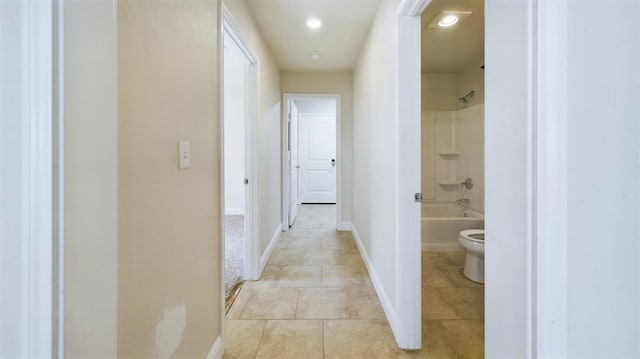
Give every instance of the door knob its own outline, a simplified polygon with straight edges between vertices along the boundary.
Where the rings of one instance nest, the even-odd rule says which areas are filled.
[[[334,168],[336,165],[336,160],[334,159],[331,160],[331,164]]]

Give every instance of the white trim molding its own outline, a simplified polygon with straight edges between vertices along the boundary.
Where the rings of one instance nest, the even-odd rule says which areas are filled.
[[[258,105],[258,59],[251,50],[230,12],[222,2],[222,11],[223,33],[220,41],[224,42],[224,33],[228,34],[244,55],[249,62],[247,85],[245,129],[245,175],[248,182],[245,186],[245,208],[225,208],[225,215],[245,215],[244,225],[246,248],[244,262],[246,279],[257,279],[259,275],[259,253],[258,235],[259,231],[258,214],[258,169],[257,160],[258,156],[257,133],[259,112]],[[224,51],[222,50],[220,57],[224,69]],[[222,86],[222,98],[224,98],[224,86]],[[224,126],[224,111],[221,115]]]
[[[398,56],[396,72],[397,76],[396,90],[397,112],[397,182],[397,208],[396,275],[396,291],[397,319],[396,340],[402,349],[420,349],[422,345],[421,251],[422,247],[421,232],[421,203],[414,200],[415,193],[421,193],[421,64],[421,19],[419,15],[429,1],[404,1],[403,4],[413,3],[416,11],[409,16],[397,16],[397,50]]]
[[[0,335],[0,357],[44,358],[54,356],[54,336],[61,333],[54,329],[54,289],[52,281],[55,275],[53,237],[54,226],[53,191],[53,134],[53,2],[48,0],[1,3],[2,21],[0,25],[0,48],[3,58],[0,74],[3,90],[0,94],[0,163],[0,260],[3,274],[0,278],[0,291],[4,298],[0,312],[0,333],[9,335]]]
[[[419,17],[426,8],[431,2],[433,0],[402,0],[398,8],[397,12],[400,16],[404,16]]]
[[[532,283],[533,356],[541,358],[568,357],[568,265],[567,261],[568,221],[568,211],[567,207],[568,189],[567,156],[561,155],[568,153],[568,115],[567,108],[569,101],[567,92],[568,84],[568,32],[567,28],[568,6],[567,1],[556,1],[552,2],[536,1],[535,6],[534,32],[537,34],[533,60],[536,65],[532,87],[535,94],[533,101],[533,132],[538,134],[533,141],[533,192],[531,197],[533,210]]]
[[[384,311],[390,326],[397,339],[400,329],[398,326],[397,315],[389,298],[384,288],[375,268],[372,263],[362,242],[355,225],[352,225],[352,233],[362,258],[368,271],[371,280]]]
[[[282,232],[282,226],[283,225],[279,224],[270,241],[265,251],[261,257],[259,271],[258,275],[256,279],[260,277],[265,268],[267,263],[270,258],[273,251]]]
[[[207,359],[221,359],[223,358],[224,350],[224,342],[222,336],[218,336],[215,341],[206,358]]]
[[[352,223],[348,221],[338,222],[337,229],[339,231],[351,231],[352,229]]]

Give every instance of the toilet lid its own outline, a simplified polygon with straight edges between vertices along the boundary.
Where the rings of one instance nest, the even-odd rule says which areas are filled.
[[[468,230],[465,230],[460,232],[460,236],[469,240],[479,242],[484,242],[485,238],[484,233],[484,229],[472,229]]]

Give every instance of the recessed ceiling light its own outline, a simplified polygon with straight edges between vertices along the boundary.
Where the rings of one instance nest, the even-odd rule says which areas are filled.
[[[310,56],[313,61],[316,61],[320,59],[320,52],[318,51],[313,51]]]
[[[447,14],[446,16],[442,17],[438,23],[439,27],[449,27],[455,25],[459,20],[458,16],[454,14]]]
[[[322,19],[316,16],[311,16],[306,19],[306,24],[309,28],[313,29],[317,29],[321,27],[323,23],[322,24]]]
[[[467,17],[472,13],[468,11],[444,11],[434,17],[432,21],[428,24],[427,28],[432,29],[450,29],[456,27]]]

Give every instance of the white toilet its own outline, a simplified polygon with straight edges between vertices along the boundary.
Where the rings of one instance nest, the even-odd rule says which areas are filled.
[[[466,277],[475,282],[484,283],[484,229],[472,229],[468,230],[464,230],[459,233],[458,241],[460,244],[467,252],[464,269],[464,273]]]

